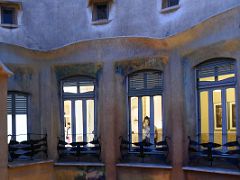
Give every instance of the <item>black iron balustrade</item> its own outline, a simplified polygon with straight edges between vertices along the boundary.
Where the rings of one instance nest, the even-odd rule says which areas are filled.
[[[9,162],[11,162],[15,160],[34,160],[36,156],[42,153],[44,154],[47,159],[48,157],[48,151],[47,138],[47,134],[43,134],[27,133],[29,134],[13,135],[7,135],[11,137],[11,139],[8,144],[9,160]],[[22,135],[27,136],[27,140],[21,141],[20,142],[15,140],[17,136],[24,136]]]
[[[207,160],[210,164],[210,166],[213,166],[213,163],[216,158],[224,158],[235,165],[239,168],[240,168],[240,164],[239,166],[240,160],[240,145],[238,141],[234,141],[228,142],[223,145],[216,143],[213,142],[199,143],[196,141],[192,140],[190,136],[188,136],[189,142],[188,147],[189,155],[189,159],[190,163],[196,159],[204,158],[208,159]],[[224,152],[223,150],[219,150],[220,147],[225,147],[229,150],[227,150]]]
[[[142,158],[142,162],[143,161],[147,154],[148,155],[152,153],[153,154],[158,155],[159,159],[164,160],[162,161],[167,162],[167,159],[169,151],[169,147],[167,141],[168,138],[169,140],[169,137],[165,137],[163,141],[152,143],[144,141],[138,142],[131,142],[127,140],[126,140],[121,136],[118,138],[121,140],[120,145],[121,161],[125,159],[129,154],[131,152],[137,153],[140,158]],[[136,147],[132,147],[133,144]]]
[[[80,141],[82,142],[73,142],[69,143],[64,140],[61,140],[61,138],[58,138],[58,143],[57,147],[59,159],[66,157],[71,156],[78,158],[83,155],[87,155],[91,154],[92,155],[96,155],[98,158],[98,160],[101,160],[101,147],[100,138],[93,139],[92,141],[88,142]]]

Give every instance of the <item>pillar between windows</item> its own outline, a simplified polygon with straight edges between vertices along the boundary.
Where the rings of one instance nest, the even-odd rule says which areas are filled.
[[[8,153],[7,134],[7,91],[7,84],[8,76],[9,78],[12,74],[12,72],[5,66],[0,62],[0,105],[0,138],[1,136],[0,143],[0,148],[1,146],[0,155],[0,170],[1,178],[4,179],[8,179]]]

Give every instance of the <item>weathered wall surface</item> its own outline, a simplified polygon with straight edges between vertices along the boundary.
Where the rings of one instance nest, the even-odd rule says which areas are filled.
[[[53,180],[54,178],[54,168],[53,163],[44,163],[42,164],[28,165],[19,167],[9,168],[8,171],[9,176],[8,177],[9,180],[44,180]]]
[[[240,67],[240,38],[239,27],[240,13],[239,0],[214,0],[210,1],[180,0],[180,9],[174,12],[166,14],[160,14],[160,0],[149,0],[147,4],[142,0],[115,0],[111,10],[110,16],[112,20],[109,24],[99,27],[91,25],[90,14],[86,1],[80,0],[65,1],[61,0],[43,0],[38,2],[28,1],[23,1],[23,9],[22,26],[12,30],[0,28],[0,46],[0,58],[6,66],[16,74],[8,80],[8,90],[14,90],[27,92],[31,94],[31,119],[32,123],[31,130],[48,134],[49,159],[57,160],[57,138],[61,133],[61,124],[59,82],[62,78],[75,75],[89,75],[97,78],[98,84],[98,132],[102,140],[102,159],[105,164],[104,174],[107,179],[198,179],[210,178],[236,179],[236,176],[224,176],[216,174],[192,172],[184,172],[181,167],[187,163],[187,136],[195,133],[195,113],[194,74],[194,66],[201,62],[214,57],[227,57],[236,59],[238,68]],[[164,71],[164,133],[171,137],[169,159],[173,167],[173,170],[129,168],[116,168],[119,157],[119,136],[127,134],[126,84],[125,79],[128,74],[140,69],[156,69]],[[88,171],[73,167],[54,167],[50,164],[44,164],[9,169],[9,179],[59,179],[74,178]],[[1,164],[6,174],[7,147],[0,152],[5,159],[0,160],[6,164]],[[2,135],[6,134],[6,122],[1,124],[3,128]],[[16,44],[27,48],[24,48],[9,44]],[[56,49],[70,43],[71,45]],[[90,41],[83,41],[90,38]],[[119,36],[127,37],[116,38]],[[1,107],[5,108],[6,104]]]
[[[239,0],[211,0],[213,1],[205,0],[198,1],[196,0],[180,0],[180,9],[171,13],[160,13],[161,9],[161,0],[147,0],[147,4],[145,0],[114,0],[110,10],[110,20],[112,20],[109,24],[98,26],[92,25],[91,20],[91,7],[88,7],[88,0],[71,0],[67,1],[63,0],[50,0],[32,1],[20,0],[22,3],[22,16],[19,28],[13,29],[0,28],[0,42],[19,45],[27,48],[41,50],[47,50],[64,46],[65,45],[84,40],[104,38],[109,38],[122,36],[135,37],[141,37],[164,38],[186,30],[209,18],[225,11],[231,8],[239,6],[240,4]]]

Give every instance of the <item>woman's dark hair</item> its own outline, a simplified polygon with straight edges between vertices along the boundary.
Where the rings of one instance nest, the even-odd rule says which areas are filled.
[[[143,122],[146,120],[148,120],[148,124],[150,127],[150,118],[147,116],[145,116]]]

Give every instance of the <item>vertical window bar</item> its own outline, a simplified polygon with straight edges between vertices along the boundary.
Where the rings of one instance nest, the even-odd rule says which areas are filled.
[[[142,140],[142,134],[143,136],[142,131],[142,120],[143,122],[142,115],[142,97],[138,97],[138,135],[139,133],[138,138],[140,143]]]
[[[226,107],[227,109],[226,104],[226,89],[222,89],[221,93],[222,109],[222,144],[228,143],[227,142],[227,111]],[[223,151],[226,151],[227,149],[224,145],[223,147]]]
[[[15,135],[16,135],[16,104],[15,95],[13,94],[11,95],[12,99],[12,134]],[[13,139],[16,140],[16,136],[13,136]]]
[[[73,100],[71,100],[71,104],[72,110],[71,108],[72,120],[71,119],[72,127],[72,141],[75,142],[76,140],[76,122],[75,107],[75,101]]]
[[[154,143],[155,130],[154,127],[154,103],[153,96],[150,96],[150,141],[153,145]]]
[[[129,98],[128,99],[129,108],[128,106],[129,111],[128,116],[128,123],[129,121],[128,125],[129,123],[128,129],[129,135],[128,133],[129,142],[132,142],[132,129],[131,122],[132,124],[131,113],[131,97]],[[131,146],[132,148],[132,145]]]
[[[209,125],[209,141],[212,142],[214,141],[214,119],[213,121],[214,117],[214,113],[213,102],[213,92],[211,89],[208,94],[209,98],[208,96],[209,102],[208,101],[209,105],[209,121],[208,119]]]
[[[87,110],[86,103],[86,99],[84,99],[83,102],[83,141],[86,142],[87,142],[87,115],[86,117]]]

